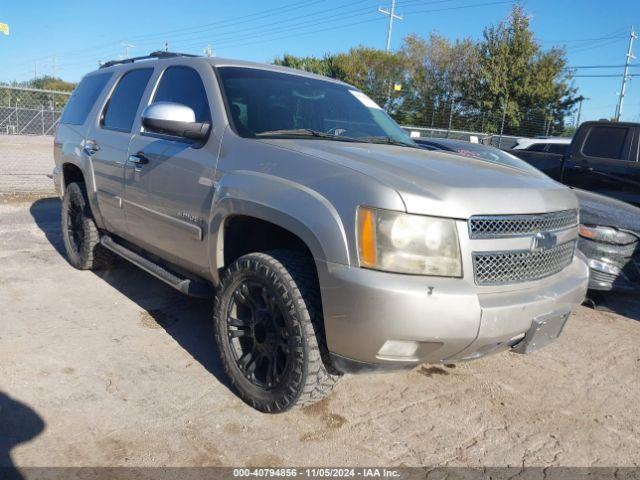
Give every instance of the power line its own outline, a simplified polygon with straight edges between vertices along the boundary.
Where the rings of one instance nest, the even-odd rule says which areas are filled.
[[[564,68],[565,70],[586,69],[598,69],[602,68],[606,69],[611,68],[621,68],[625,67],[625,64],[620,64],[616,65],[595,65],[573,66],[569,66]],[[628,65],[629,68],[638,67],[640,67],[640,63],[639,65]]]
[[[335,29],[346,28],[362,24],[379,21],[379,18],[374,18],[372,19],[364,20],[336,26],[310,31],[306,31],[301,33],[268,38],[261,38],[257,41],[240,43],[233,43],[225,45],[225,48],[232,48],[255,44],[256,43],[262,43],[290,38],[293,36],[298,36],[307,35],[315,33],[319,33]],[[479,7],[502,4],[509,4],[513,3],[512,0],[504,0],[502,1],[498,1],[461,6],[424,10],[420,10],[413,12],[406,12],[409,13],[432,13],[446,11]],[[220,50],[223,47],[217,46]]]
[[[373,13],[369,7],[351,8],[355,5],[363,3],[368,0],[361,0],[357,2],[352,2],[346,6],[338,7],[329,12],[324,11],[310,12],[302,15],[270,22],[266,24],[255,26],[251,26],[230,32],[218,33],[226,28],[217,29],[215,35],[197,35],[189,38],[173,39],[183,49],[192,46],[200,46],[202,42],[212,41],[218,46],[222,43],[226,43],[244,40],[250,38],[262,38],[266,34],[274,32],[279,34],[285,31],[320,24],[324,24],[331,20],[338,21],[353,18],[371,16]],[[403,2],[398,2],[397,5],[416,4],[428,4],[447,3],[458,0],[407,0]],[[198,43],[184,43],[188,41],[196,42]],[[182,37],[189,34],[181,34]]]
[[[618,78],[625,75],[615,74],[587,74],[583,75],[573,75],[573,78]],[[635,77],[640,76],[640,74],[627,74],[626,77]]]
[[[354,13],[350,15],[338,14],[323,17],[319,17],[290,25],[284,28],[275,28],[258,31],[252,34],[229,38],[223,41],[214,41],[219,51],[224,48],[230,48],[290,38],[290,37],[306,35],[328,31],[334,28],[345,28],[357,25],[379,21],[379,17],[348,23],[334,27],[329,27],[317,30],[309,30],[309,28],[318,25],[326,25],[328,20],[334,18],[336,22],[350,18],[355,18],[371,16],[375,13],[365,7],[353,11]],[[293,32],[302,29],[302,33],[287,35],[278,35],[274,37],[265,37],[265,33],[273,32],[279,34]],[[188,44],[180,44],[180,48],[183,49],[200,46],[201,42]],[[427,2],[428,4],[445,3],[456,0],[436,0]],[[447,10],[446,8],[428,10],[432,12]],[[454,8],[468,8],[475,5],[466,5],[462,7],[451,7]],[[255,37],[257,41],[244,41]],[[366,13],[356,13],[364,9]],[[510,0],[497,3],[510,3]],[[478,7],[484,4],[477,4]]]

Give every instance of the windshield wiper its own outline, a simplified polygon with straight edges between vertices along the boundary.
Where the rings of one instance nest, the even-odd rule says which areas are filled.
[[[256,133],[255,136],[258,137],[285,136],[308,137],[320,138],[324,139],[340,141],[357,141],[349,137],[339,136],[315,130],[303,128],[304,129],[285,129],[268,131]]]
[[[379,143],[395,145],[408,147],[415,148],[420,148],[413,145],[393,138],[388,136],[370,136],[368,137],[361,137],[356,140],[369,143]]]

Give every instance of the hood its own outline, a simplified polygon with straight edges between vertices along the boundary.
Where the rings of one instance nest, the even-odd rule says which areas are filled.
[[[413,213],[465,219],[473,215],[494,214],[540,213],[577,208],[577,201],[570,189],[552,180],[540,172],[509,167],[480,159],[422,149],[382,144],[358,143],[316,140],[284,139],[263,139],[265,143],[322,159],[361,172],[396,190],[402,198],[408,212]]]
[[[640,233],[640,208],[618,200],[598,194],[578,189],[572,189],[578,199],[580,206],[580,222],[586,225],[606,226]]]

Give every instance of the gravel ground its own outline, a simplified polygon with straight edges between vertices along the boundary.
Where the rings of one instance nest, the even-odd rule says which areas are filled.
[[[505,353],[453,367],[424,365],[408,372],[344,377],[330,397],[315,406],[275,416],[263,415],[246,406],[229,390],[213,348],[209,302],[183,297],[158,281],[124,262],[104,273],[79,272],[70,267],[61,254],[58,200],[0,203],[0,462],[0,466],[121,466],[164,465],[301,466],[310,465],[445,466],[640,466],[640,310],[634,304],[614,301],[611,307],[623,314],[577,308],[559,341],[527,357]]]

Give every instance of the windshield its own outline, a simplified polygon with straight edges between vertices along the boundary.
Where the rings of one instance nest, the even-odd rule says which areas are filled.
[[[511,154],[492,146],[474,143],[466,143],[462,146],[457,145],[453,148],[457,154],[483,159],[491,162],[516,168],[523,170],[539,172],[539,171],[524,161]]]
[[[243,137],[261,137],[298,136],[302,138],[345,140],[382,143],[398,143],[409,146],[416,146],[409,137],[375,102],[353,87],[298,75],[244,67],[220,67],[218,70],[236,132]]]

